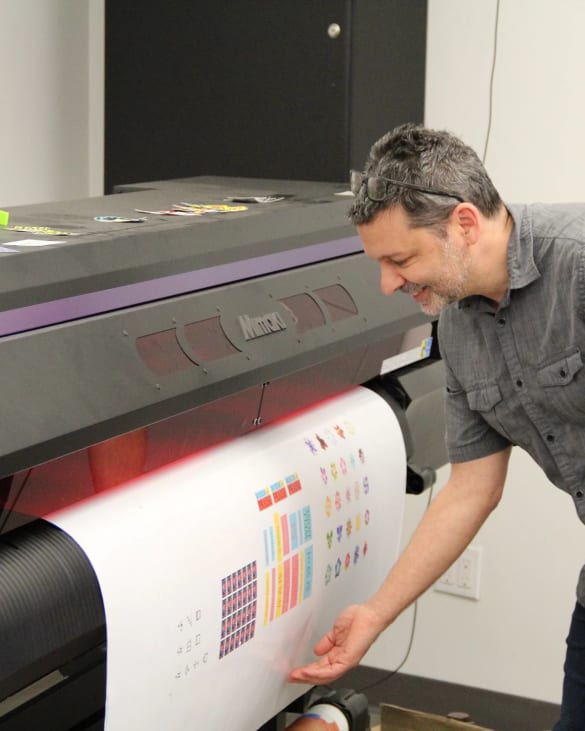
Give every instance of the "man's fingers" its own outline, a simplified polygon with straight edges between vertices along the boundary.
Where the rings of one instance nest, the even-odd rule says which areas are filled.
[[[328,653],[335,645],[332,635],[328,633],[319,640],[314,647],[313,651],[316,656],[322,656]]]
[[[289,675],[289,682],[299,682],[311,684],[321,684],[331,682],[341,676],[345,669],[328,663],[316,662],[293,670]]]

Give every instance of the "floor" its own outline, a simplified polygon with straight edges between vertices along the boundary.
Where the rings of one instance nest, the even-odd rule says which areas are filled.
[[[387,703],[442,715],[457,712],[467,713],[474,723],[495,731],[545,731],[552,728],[558,717],[558,706],[552,704],[525,698],[401,674],[388,677],[387,672],[363,666],[347,673],[341,682],[334,684],[333,689],[349,688],[366,695],[370,713],[370,727],[380,724],[380,703]],[[328,691],[316,690],[314,696]],[[288,714],[287,723],[294,717]]]

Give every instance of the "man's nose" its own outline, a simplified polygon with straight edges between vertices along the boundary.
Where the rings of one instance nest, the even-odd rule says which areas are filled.
[[[384,295],[392,295],[406,283],[406,281],[396,270],[392,265],[388,264],[381,265],[380,278],[380,282],[381,290]]]

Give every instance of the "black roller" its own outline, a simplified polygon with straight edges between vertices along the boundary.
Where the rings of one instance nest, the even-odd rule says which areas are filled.
[[[0,700],[58,668],[85,652],[105,641],[105,618],[102,597],[94,571],[84,553],[70,537],[58,528],[42,520],[35,520],[0,537]]]

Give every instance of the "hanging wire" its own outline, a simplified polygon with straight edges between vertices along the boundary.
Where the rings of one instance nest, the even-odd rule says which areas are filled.
[[[494,29],[493,51],[491,73],[490,78],[489,93],[488,122],[482,162],[485,165],[492,124],[493,102],[493,94],[495,71],[497,55],[497,46],[499,22],[500,0],[496,0],[496,9]]]
[[[418,598],[413,605],[413,617],[408,645],[404,657],[395,669],[389,671],[379,679],[361,688],[356,692],[365,692],[389,680],[398,673],[408,660],[411,652],[414,640],[417,622],[418,608]],[[434,485],[432,485],[429,490],[428,498],[425,508],[425,513],[432,501]]]

